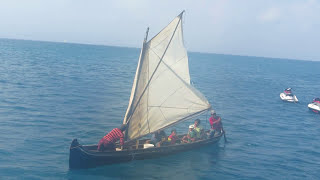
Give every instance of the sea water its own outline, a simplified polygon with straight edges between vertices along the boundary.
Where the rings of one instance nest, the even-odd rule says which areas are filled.
[[[68,163],[70,142],[77,137],[81,144],[96,144],[104,134],[121,124],[127,107],[140,50],[132,48],[16,40],[0,39],[0,179],[291,179],[320,179],[320,116],[308,110],[307,105],[314,98],[320,96],[320,62],[212,54],[197,53],[189,52],[189,61],[191,80],[194,86],[204,94],[217,112],[222,118],[228,142],[221,139],[219,144],[210,146],[179,154],[156,159],[145,160],[81,170],[69,170]],[[287,103],[280,100],[279,94],[290,86],[299,99],[299,103]],[[178,132],[186,131],[190,122],[184,122]],[[202,120],[202,125],[207,126],[207,114]]]

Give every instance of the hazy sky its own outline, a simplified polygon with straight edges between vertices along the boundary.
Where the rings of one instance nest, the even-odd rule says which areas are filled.
[[[316,0],[201,0],[194,1],[188,0],[175,1],[171,0],[116,0],[112,1],[102,0],[0,0],[0,38],[7,38],[84,43],[136,47],[141,47],[146,28],[150,27],[149,39],[156,34],[183,10],[186,10],[184,25],[185,44],[189,51],[256,56],[314,60],[320,60],[320,1]]]

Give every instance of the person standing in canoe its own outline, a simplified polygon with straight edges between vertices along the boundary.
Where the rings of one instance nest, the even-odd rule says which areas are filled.
[[[209,135],[210,137],[214,136],[215,133],[221,133],[223,127],[222,126],[221,117],[216,115],[216,112],[213,110],[211,110],[211,118],[210,116],[209,121],[211,126],[210,135]]]
[[[128,125],[124,124],[119,128],[116,128],[114,129],[106,135],[99,141],[98,146],[98,151],[115,151],[116,147],[116,144],[115,144],[119,139],[120,141],[120,145],[123,146],[124,144],[124,137],[123,130],[124,132],[127,128],[127,126]]]

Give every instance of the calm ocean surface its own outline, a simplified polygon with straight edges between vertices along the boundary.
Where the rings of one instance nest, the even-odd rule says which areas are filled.
[[[69,170],[68,165],[70,142],[77,137],[81,144],[96,144],[105,133],[121,124],[126,110],[139,54],[139,49],[88,45],[27,41],[0,39],[0,179],[177,179],[320,179],[320,116],[309,111],[306,105],[315,97],[320,97],[320,62],[300,61],[254,57],[193,53],[189,53],[189,60],[191,79],[194,84],[209,100],[214,108],[222,118],[229,143],[224,143],[223,138],[217,145],[158,159],[139,161],[84,170]],[[296,104],[282,102],[278,96],[286,87],[292,87],[300,102]],[[192,122],[186,122],[180,126],[185,127]],[[202,121],[205,127],[205,116]]]

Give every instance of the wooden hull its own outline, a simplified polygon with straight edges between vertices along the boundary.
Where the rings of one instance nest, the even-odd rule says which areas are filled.
[[[78,144],[76,138],[72,143],[70,148],[69,165],[69,169],[76,169],[91,168],[104,165],[127,162],[135,160],[139,160],[156,158],[194,149],[197,149],[204,146],[217,143],[223,135],[222,132],[220,135],[212,138],[198,141],[197,142],[181,144],[168,146],[147,148],[148,149],[121,150],[123,151],[102,152],[96,151],[98,145],[87,146]]]

